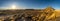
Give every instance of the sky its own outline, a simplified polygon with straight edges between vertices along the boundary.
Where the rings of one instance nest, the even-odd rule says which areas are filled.
[[[60,0],[0,0],[0,9],[5,9],[10,8],[14,5],[17,7],[15,8],[24,9],[42,9],[48,7],[46,6],[51,6],[52,8],[60,10]]]

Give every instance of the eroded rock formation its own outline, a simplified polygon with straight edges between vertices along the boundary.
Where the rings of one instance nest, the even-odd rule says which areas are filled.
[[[54,15],[54,19],[55,18],[55,14],[53,14],[54,12],[56,10],[51,7],[47,7],[46,9],[40,9],[38,10],[32,9],[20,10],[4,10],[2,11],[0,10],[1,13],[0,14],[3,13],[11,16],[8,16],[8,18],[6,18],[2,21],[53,21],[55,20],[51,17]]]

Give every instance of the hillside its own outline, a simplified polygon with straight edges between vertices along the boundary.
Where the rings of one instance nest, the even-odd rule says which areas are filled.
[[[5,19],[3,20],[7,21],[8,21],[12,19],[14,21],[25,21],[23,20],[28,21],[55,21],[55,13],[56,15],[55,9],[52,8],[52,7],[48,7],[44,9],[37,9],[39,10],[35,9],[31,9],[19,10],[0,10],[0,16],[1,14],[0,18],[2,15],[2,17],[6,17],[3,15],[7,15],[6,18],[2,18],[1,20]],[[8,19],[9,20],[7,20],[7,19]]]
[[[55,10],[56,12],[56,17],[60,17],[60,10]]]

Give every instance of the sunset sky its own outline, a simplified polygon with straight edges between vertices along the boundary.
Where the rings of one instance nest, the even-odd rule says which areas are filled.
[[[19,8],[24,9],[40,9],[48,7],[46,6],[51,6],[56,9],[59,9],[60,11],[60,0],[0,0],[0,8],[3,9],[10,8],[14,5],[15,5],[17,9],[18,8],[21,9]]]

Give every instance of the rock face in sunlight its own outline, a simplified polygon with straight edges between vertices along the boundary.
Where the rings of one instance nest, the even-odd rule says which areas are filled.
[[[53,7],[48,7],[45,9],[41,9],[35,10],[37,9],[32,9],[20,10],[0,10],[1,17],[0,18],[1,21],[55,21],[55,16],[54,12],[55,14],[55,9],[51,8]],[[3,15],[2,16],[2,14],[3,14]],[[8,16],[5,16],[6,15]],[[2,17],[3,17],[3,18],[2,19]]]

